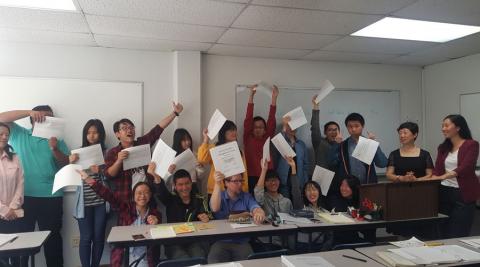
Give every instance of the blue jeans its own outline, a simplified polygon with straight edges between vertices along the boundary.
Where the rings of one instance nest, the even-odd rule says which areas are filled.
[[[81,219],[77,219],[79,227],[80,235],[79,254],[82,267],[98,267],[101,260],[104,247],[106,220],[106,211],[105,204],[95,206],[85,207],[85,216]]]

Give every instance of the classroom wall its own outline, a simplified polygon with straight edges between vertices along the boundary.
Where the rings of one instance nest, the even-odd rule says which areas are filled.
[[[476,54],[458,59],[425,67],[424,72],[425,115],[426,139],[426,148],[432,152],[432,157],[436,158],[436,148],[444,139],[441,130],[441,124],[444,117],[450,114],[456,114],[460,113],[460,94],[480,92],[480,54]]]
[[[251,84],[261,81],[285,87],[319,87],[324,80],[328,79],[338,88],[359,89],[400,90],[400,99],[401,121],[409,120],[418,122],[420,127],[422,126],[422,108],[421,93],[422,69],[418,67],[369,64],[323,62],[288,60],[266,59],[247,58],[207,55],[203,55],[202,64],[202,125],[206,126],[216,107],[221,110],[225,116],[233,120],[235,119],[235,107],[230,103],[235,103],[235,85],[240,84]],[[341,122],[343,136],[349,136]],[[396,129],[392,129],[392,134],[396,135]],[[310,103],[311,99],[305,99],[305,102]],[[350,98],[346,102],[355,100]],[[381,140],[382,136],[377,136]],[[418,142],[422,142],[421,137]],[[384,151],[388,155],[389,151]]]

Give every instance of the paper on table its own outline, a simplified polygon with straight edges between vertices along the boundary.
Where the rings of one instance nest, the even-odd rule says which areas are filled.
[[[214,164],[216,170],[221,172],[226,176],[224,177],[229,177],[233,175],[243,173],[245,169],[243,162],[238,145],[236,141],[232,142],[229,142],[225,144],[211,148],[210,151],[211,157]]]
[[[315,101],[317,104],[323,99],[332,91],[336,88],[332,84],[329,80],[325,80],[320,89],[315,100]]]
[[[0,247],[5,244],[9,242],[15,238],[19,236],[16,234],[0,234]]]
[[[81,180],[81,175],[76,171],[78,170],[82,170],[82,166],[77,164],[69,164],[60,169],[55,175],[54,180],[52,191],[52,195],[53,194],[60,189],[66,186],[80,186],[82,181]]]
[[[270,161],[270,138],[269,136],[264,144],[263,149],[263,154],[262,158],[267,161]]]
[[[459,241],[471,246],[477,249],[479,249],[480,247],[480,239],[463,239],[459,240]]]
[[[425,246],[425,243],[419,240],[415,237],[413,237],[407,240],[391,242],[389,243],[391,244],[398,247],[402,248],[407,247],[420,247]]]
[[[336,173],[329,170],[316,165],[312,176],[312,180],[317,182],[320,186],[322,192],[321,192],[323,196],[327,196],[327,194],[335,174]]]
[[[162,139],[158,139],[158,141],[152,155],[152,161],[156,163],[155,173],[159,175],[160,177],[165,178],[166,178],[168,171],[169,166],[173,163],[176,153],[176,151],[169,147]]]
[[[317,213],[318,216],[328,222],[336,224],[350,223],[354,223],[355,221],[355,220],[349,217],[348,217],[342,213],[334,214],[324,212],[321,212]]]
[[[465,261],[480,261],[480,253],[476,252],[460,246],[456,245],[446,245],[442,246],[434,247],[434,248],[446,253],[453,255],[460,258]]]
[[[288,256],[282,255],[281,257],[281,261],[285,266],[290,267],[307,267],[311,266],[320,267],[334,267],[334,265],[333,265],[322,257],[320,256],[308,256],[302,255],[300,256],[296,255]]]
[[[437,247],[409,247],[405,248],[391,249],[388,250],[407,259],[408,260],[413,262],[417,264],[431,264],[448,263],[452,263],[456,262],[461,261],[461,258],[455,255],[449,254],[451,253],[446,253]]]
[[[123,161],[123,170],[126,170],[143,166],[147,165],[150,163],[151,159],[150,144],[144,144],[146,145],[142,145],[130,147],[122,150],[123,151],[128,151],[129,153],[128,157],[124,160]]]
[[[290,111],[283,116],[284,117],[289,116],[291,120],[288,123],[291,129],[294,130],[298,128],[303,125],[307,124],[307,120],[303,110],[301,106]]]
[[[292,158],[296,156],[296,154],[294,151],[287,142],[284,137],[281,133],[278,133],[276,136],[271,139],[271,141],[282,156],[283,157],[292,157]]]
[[[313,222],[307,218],[299,217],[294,217],[287,213],[284,213],[278,212],[278,216],[279,216],[281,221],[288,224],[289,223],[296,223],[309,224],[313,224]]]
[[[176,235],[176,234],[172,226],[157,226],[155,227],[150,229],[150,234],[153,240],[154,239],[162,238],[175,237]]]
[[[49,139],[52,137],[56,137],[58,139],[62,139],[64,138],[64,134],[66,122],[65,120],[60,118],[46,116],[44,122],[36,122],[33,128],[32,136]]]
[[[187,149],[181,153],[176,157],[175,158],[173,162],[176,166],[176,170],[183,169],[189,172],[193,180],[195,176],[196,178],[196,171],[195,173],[197,163],[197,159],[193,153],[190,149]]]
[[[377,142],[377,141],[360,136],[357,144],[352,154],[352,157],[356,158],[361,161],[369,165],[371,164],[373,160],[377,150],[379,146],[379,142]]]
[[[77,162],[74,163],[80,165],[81,165],[83,169],[87,169],[91,167],[89,166],[96,165],[102,165],[105,163],[104,160],[102,149],[100,144],[90,146],[76,149],[71,151],[71,154],[78,154],[79,158]]]
[[[253,223],[232,223],[230,224],[233,229],[244,228],[250,227],[254,227],[258,226],[258,225],[252,222]]]
[[[218,133],[221,128],[225,123],[227,119],[226,118],[217,108],[210,119],[207,129],[208,129],[208,136],[212,141]]]

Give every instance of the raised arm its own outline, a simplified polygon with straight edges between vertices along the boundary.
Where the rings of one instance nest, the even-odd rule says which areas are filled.
[[[254,189],[254,194],[255,198],[259,205],[263,206],[264,204],[264,193],[265,195],[264,189],[265,179],[268,168],[268,161],[262,159],[261,162],[262,170],[256,185]]]
[[[213,191],[211,196],[210,203],[211,210],[212,212],[216,212],[220,211],[221,207],[221,189],[222,183],[225,177],[222,172],[216,171],[215,174],[215,183]]]
[[[317,95],[312,96],[312,101],[313,109],[312,107],[311,127],[311,139],[313,147],[316,151],[321,141],[321,133],[319,123],[319,104],[315,102]]]
[[[198,147],[197,154],[197,158],[198,162],[204,165],[207,164],[211,164],[212,161],[211,156],[209,150],[212,146],[210,145],[209,144],[208,130],[205,128],[202,133],[203,135],[203,140],[202,144]]]
[[[250,90],[248,101],[246,113],[244,121],[244,129],[243,136],[244,134],[244,139],[245,141],[247,137],[253,133],[253,121],[254,101],[254,96],[256,92],[257,86],[258,85],[254,85],[250,87],[248,87]]]
[[[158,125],[163,129],[164,129],[169,126],[174,119],[178,116],[179,116],[182,111],[183,111],[183,107],[182,104],[178,103],[172,102],[173,110],[172,112],[168,114],[165,118],[160,121]]]
[[[275,85],[273,85],[272,92],[272,99],[269,111],[269,113],[267,121],[267,126],[266,130],[267,136],[271,137],[275,134],[276,122],[276,116],[275,118],[276,110],[276,106],[277,100],[279,93],[278,87]]]
[[[9,111],[0,113],[0,122],[7,123],[11,123],[17,120],[27,117],[31,117],[34,122],[43,122],[45,119],[45,115],[44,113],[40,111],[24,110],[12,110],[14,111]]]
[[[165,181],[159,175],[155,173],[156,164],[152,161],[148,166],[147,173],[151,175],[153,178],[154,193],[165,206],[166,206],[170,203],[172,199],[172,195],[168,190],[165,184]]]

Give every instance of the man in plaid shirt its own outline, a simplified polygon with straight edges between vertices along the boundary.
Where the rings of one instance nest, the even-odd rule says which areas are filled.
[[[147,166],[128,170],[123,170],[123,160],[128,159],[128,151],[122,151],[123,149],[135,146],[147,144],[153,145],[159,138],[164,129],[182,112],[183,106],[179,103],[173,103],[173,111],[163,119],[152,129],[145,135],[140,137],[135,140],[135,125],[128,119],[122,119],[114,123],[114,131],[116,136],[120,142],[118,146],[114,147],[108,151],[105,159],[106,167],[105,176],[112,181],[112,184],[114,188],[114,194],[117,199],[122,199],[127,200],[131,198],[132,182],[132,177],[137,181],[144,181],[147,173]]]

